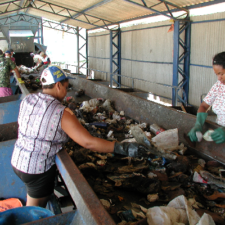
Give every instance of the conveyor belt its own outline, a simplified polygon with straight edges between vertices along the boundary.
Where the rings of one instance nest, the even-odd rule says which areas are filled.
[[[178,111],[141,98],[122,91],[116,90],[92,81],[77,77],[77,79],[73,81],[73,87],[77,90],[81,88],[85,90],[86,96],[80,101],[85,100],[90,97],[93,98],[103,98],[113,100],[118,111],[124,110],[126,115],[140,122],[145,122],[150,124],[155,123],[166,129],[178,128],[180,141],[187,144],[182,135],[191,129],[195,122],[196,118],[195,116]],[[69,224],[75,224],[74,221],[78,224],[115,224],[98,199],[78,169],[69,156],[65,151],[62,151],[57,154],[56,161],[59,171],[68,189],[73,200],[77,206],[77,210],[73,214],[68,214],[68,216],[73,217]],[[203,141],[204,142],[198,143],[194,151],[202,155],[216,159],[225,164],[225,153],[224,155],[225,144],[215,145],[217,144]],[[16,103],[12,101],[13,102],[4,103],[0,104],[6,104],[8,112],[14,110],[14,120],[15,121],[15,115],[18,111],[19,102]],[[205,130],[210,128],[214,129],[218,127],[218,125],[209,121],[206,123]],[[13,122],[8,116],[3,113],[2,120],[6,123]],[[29,93],[24,85],[20,85],[22,93],[27,94]],[[6,143],[10,143],[11,149],[14,141]],[[62,216],[65,220],[65,216],[63,213]],[[45,220],[50,224],[50,220]],[[38,222],[34,224],[43,224]],[[60,221],[59,216],[57,221]],[[3,143],[5,149],[5,143]]]
[[[64,224],[71,224],[104,225],[106,224],[111,225],[115,224],[111,217],[106,211],[93,191],[66,151],[62,151],[56,155],[56,162],[58,169],[73,200],[77,208],[76,210],[69,213],[64,213],[51,218],[47,218],[42,220],[33,222],[27,224]],[[0,120],[1,118],[0,127],[0,156],[0,172],[1,170],[0,179],[6,185],[0,185],[1,198],[19,197],[25,204],[26,198],[26,191],[23,183],[13,172],[10,161],[17,134],[17,121],[19,110],[19,106],[22,99],[29,92],[23,84],[20,87],[23,95],[19,97],[13,97],[6,99],[10,102],[3,101],[4,103],[0,104]],[[88,96],[84,96],[78,99],[81,101],[91,99]],[[4,141],[9,137],[13,139]],[[68,96],[72,95],[68,92]],[[9,131],[10,135],[7,135]]]

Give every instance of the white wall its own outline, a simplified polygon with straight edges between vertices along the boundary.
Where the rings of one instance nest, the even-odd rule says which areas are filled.
[[[173,32],[167,32],[172,22],[165,21],[155,23],[140,25],[124,28],[122,28],[121,43],[121,74],[130,77],[143,79],[147,81],[135,81],[133,87],[162,96],[171,98],[172,94],[171,88],[166,87],[157,83],[172,85],[173,71]],[[225,44],[224,31],[225,21],[216,21],[218,22],[192,23],[191,30],[191,43],[190,72],[189,103],[196,106],[200,105],[201,95],[207,93],[211,87],[216,81],[216,77],[211,66],[212,64],[212,57],[217,53],[225,50]],[[89,68],[91,68],[109,72],[110,70],[109,31],[98,33],[93,33],[89,34]],[[208,15],[191,17],[191,21],[213,20],[225,18],[225,12]],[[132,81],[128,78],[122,78],[122,85],[132,86]],[[95,73],[96,78],[100,78],[105,79],[101,73]],[[148,28],[150,29],[136,30],[141,28]],[[153,28],[162,25],[165,27]]]

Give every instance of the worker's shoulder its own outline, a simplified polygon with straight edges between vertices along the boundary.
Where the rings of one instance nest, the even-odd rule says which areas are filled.
[[[1,55],[0,56],[0,62],[6,62],[6,58]]]
[[[5,67],[6,69],[7,65],[11,65],[10,64],[9,60],[11,59],[8,59],[2,56],[0,56],[0,65],[3,69]]]
[[[16,66],[15,62],[10,59],[12,58],[5,58],[8,63],[13,66]]]

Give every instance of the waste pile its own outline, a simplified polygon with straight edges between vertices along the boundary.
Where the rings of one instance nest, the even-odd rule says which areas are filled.
[[[30,75],[27,77],[23,76],[21,79],[23,80],[27,89],[32,89],[34,91],[38,89],[41,89],[42,87],[40,80],[40,76],[36,76]]]
[[[165,130],[154,124],[139,123],[126,116],[124,111],[117,112],[114,107],[113,103],[108,99],[99,98],[77,103],[73,97],[68,97],[64,100],[64,104],[70,108],[78,118],[80,122],[93,136],[103,138],[111,141],[130,142],[137,142],[142,144],[149,149],[149,153],[145,157],[137,158],[126,157],[112,153],[102,154],[85,149],[70,139],[64,147],[80,170],[106,209],[118,225],[139,224],[162,224],[166,225],[179,224],[225,224],[225,179],[223,175],[225,167],[215,161],[206,161],[191,153],[185,145],[179,142],[178,133],[178,129]],[[84,94],[84,90],[80,90],[76,93],[76,97]]]
[[[28,67],[24,66],[26,65],[24,65],[17,66],[18,70],[20,73],[21,74],[31,75],[29,74],[33,73],[31,74],[35,73],[38,74],[37,67],[38,66],[30,67],[32,68]]]

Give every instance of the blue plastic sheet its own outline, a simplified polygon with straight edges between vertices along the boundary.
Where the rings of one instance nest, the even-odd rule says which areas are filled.
[[[44,208],[33,206],[26,206],[24,207],[20,207],[8,210],[1,213],[0,214],[0,225],[18,225],[34,221],[42,219],[47,217],[54,216],[54,214],[49,210]]]

